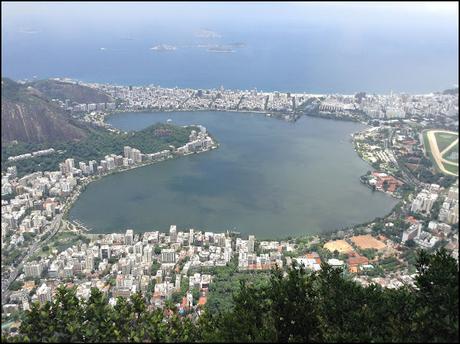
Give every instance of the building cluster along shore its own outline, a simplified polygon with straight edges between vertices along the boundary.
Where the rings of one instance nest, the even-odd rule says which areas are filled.
[[[173,301],[180,313],[198,317],[212,295],[212,287],[220,268],[230,268],[239,273],[266,272],[275,267],[287,269],[294,261],[312,271],[320,271],[326,262],[365,286],[374,283],[391,289],[414,283],[416,249],[434,250],[444,247],[458,260],[458,156],[450,155],[451,172],[442,174],[431,160],[424,137],[424,131],[439,127],[449,132],[447,147],[454,144],[458,129],[458,94],[407,95],[403,94],[371,95],[360,93],[353,95],[319,95],[296,93],[227,90],[223,88],[208,90],[110,85],[78,82],[110,95],[114,102],[82,104],[55,100],[77,119],[113,131],[119,131],[107,124],[104,119],[115,111],[194,111],[201,110],[262,112],[268,116],[293,121],[305,115],[333,119],[358,121],[368,125],[365,129],[352,135],[352,144],[357,154],[368,163],[369,172],[355,178],[374,191],[384,192],[398,199],[398,203],[390,213],[367,223],[331,232],[281,240],[259,240],[253,235],[234,232],[215,233],[206,229],[169,227],[140,233],[128,228],[117,228],[111,234],[94,234],[81,223],[67,219],[67,212],[88,183],[107,175],[189,154],[206,152],[219,146],[204,126],[195,125],[185,145],[151,153],[142,152],[138,147],[125,146],[122,152],[114,152],[99,160],[79,161],[69,158],[60,163],[58,171],[39,171],[18,178],[17,163],[23,160],[59,153],[52,148],[8,157],[9,166],[2,172],[2,305],[7,317],[30,308],[30,303],[52,301],[58,285],[76,286],[78,298],[88,299],[91,287],[97,288],[110,297],[112,304],[118,296],[127,297],[141,290],[151,308],[163,308],[167,301]]]
[[[348,119],[357,121],[367,118],[386,120],[424,117],[428,124],[441,121],[447,125],[458,125],[458,96],[450,93],[436,93],[415,95],[392,93],[385,95],[367,94],[363,92],[351,95],[335,94],[318,94],[294,92],[281,92],[277,91],[269,92],[257,90],[232,90],[222,87],[214,89],[168,88],[153,85],[145,86],[129,86],[95,83],[86,83],[65,78],[56,80],[79,84],[97,89],[110,95],[117,102],[95,103],[79,103],[56,100],[61,106],[74,113],[83,113],[86,121],[105,125],[104,120],[105,114],[115,111],[195,111],[202,110],[219,111],[260,112],[272,116],[292,121],[298,119],[300,114],[306,113],[328,118]]]
[[[74,159],[70,158],[59,164],[59,171],[39,171],[18,178],[16,166],[10,166],[2,176],[2,247],[9,261],[2,260],[2,295],[18,274],[21,267],[13,264],[22,258],[22,262],[40,250],[43,245],[36,244],[42,240],[42,244],[54,235],[60,227],[63,217],[81,193],[89,183],[106,175],[156,163],[179,156],[203,152],[217,148],[217,143],[209,136],[205,127],[201,126],[196,126],[200,131],[191,130],[188,142],[184,145],[153,153],[144,153],[137,149],[126,145],[123,150],[123,155],[113,154],[106,155],[102,160],[79,161],[77,166]],[[67,222],[70,227],[75,226]],[[80,226],[82,230],[88,228]]]

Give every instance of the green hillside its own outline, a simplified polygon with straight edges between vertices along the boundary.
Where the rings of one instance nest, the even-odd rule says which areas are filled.
[[[170,145],[177,147],[182,146],[187,143],[192,127],[186,128],[174,125],[158,123],[140,131],[123,134],[117,134],[101,129],[89,129],[88,137],[76,144],[69,142],[58,142],[50,145],[56,150],[62,151],[62,155],[58,153],[51,155],[13,162],[8,162],[7,157],[27,153],[40,149],[49,148],[49,146],[44,144],[40,145],[26,144],[11,144],[2,146],[2,170],[11,165],[16,165],[20,176],[29,173],[37,171],[59,170],[59,163],[68,158],[73,158],[78,165],[79,161],[99,160],[103,159],[105,155],[112,154],[123,154],[123,147],[127,145],[139,149],[144,153],[152,153],[166,149],[170,149]]]

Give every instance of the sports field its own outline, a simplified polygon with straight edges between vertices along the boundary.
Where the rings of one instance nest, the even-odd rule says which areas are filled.
[[[454,133],[444,132],[434,132],[434,137],[435,135],[437,145],[440,152],[444,152],[442,151],[447,148],[447,147],[458,139],[458,134]]]
[[[441,130],[427,130],[423,132],[423,142],[426,154],[434,163],[438,171],[448,175],[458,176],[458,154],[456,154],[456,149],[458,149],[458,133]]]
[[[458,163],[458,142],[446,151],[443,157],[449,162]]]
[[[349,239],[355,244],[355,245],[361,249],[373,249],[380,250],[385,248],[386,247],[385,243],[382,242],[376,239],[370,235],[361,235],[357,236],[354,236]]]
[[[443,163],[444,167],[446,170],[454,175],[458,176],[458,164],[455,165],[451,164]]]
[[[324,247],[325,248],[332,252],[334,252],[336,250],[340,253],[348,253],[354,251],[353,247],[345,241],[343,240],[337,240],[333,241],[330,241],[325,244]]]

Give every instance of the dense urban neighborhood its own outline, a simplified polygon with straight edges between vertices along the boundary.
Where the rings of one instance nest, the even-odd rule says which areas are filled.
[[[458,90],[424,95],[391,94],[387,95],[326,95],[217,89],[206,90],[108,85],[60,79],[59,82],[82,85],[108,95],[114,101],[97,103],[80,103],[55,99],[56,103],[76,120],[115,135],[127,135],[104,121],[113,112],[142,111],[195,111],[199,110],[253,112],[280,120],[295,121],[302,116],[315,116],[328,119],[357,121],[366,124],[366,129],[353,134],[350,139],[356,152],[369,166],[369,172],[355,179],[373,192],[383,192],[399,201],[388,215],[364,224],[342,229],[331,228],[331,232],[277,240],[264,240],[230,230],[220,233],[193,228],[177,228],[172,218],[170,227],[141,233],[125,227],[113,234],[94,234],[84,224],[68,219],[68,210],[88,184],[107,175],[190,154],[201,153],[218,148],[217,139],[201,125],[186,127],[187,137],[181,144],[158,151],[142,151],[140,147],[124,146],[122,151],[114,151],[98,161],[67,158],[59,163],[59,170],[21,173],[19,163],[46,157],[59,157],[59,151],[52,146],[2,158],[2,323],[8,323],[7,330],[14,332],[24,311],[29,310],[34,300],[42,304],[53,299],[59,285],[75,286],[78,297],[85,300],[90,297],[91,288],[98,288],[114,305],[118,296],[129,297],[141,290],[150,309],[160,309],[173,304],[178,314],[197,319],[206,307],[217,308],[227,304],[235,285],[228,286],[222,276],[229,270],[240,279],[267,279],[270,271],[276,267],[286,270],[294,262],[312,271],[319,271],[327,266],[341,269],[345,276],[365,286],[376,284],[390,289],[413,284],[416,276],[416,254],[420,248],[431,252],[444,247],[458,262],[458,157],[453,148],[458,146]],[[434,156],[432,145],[428,145],[425,132],[435,129],[442,130],[449,135],[442,137],[436,136],[433,145],[441,152],[445,171]],[[159,138],[170,137],[172,129],[156,127],[153,136]]]

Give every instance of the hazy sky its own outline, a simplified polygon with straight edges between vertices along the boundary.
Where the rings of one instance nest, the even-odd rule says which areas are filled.
[[[85,28],[92,29],[96,27],[103,30],[108,26],[112,29],[115,23],[128,26],[133,29],[139,28],[153,22],[182,27],[232,22],[235,26],[253,24],[257,25],[283,23],[298,24],[308,22],[316,23],[328,21],[357,28],[379,27],[383,25],[394,24],[403,27],[417,22],[421,25],[440,25],[454,29],[458,28],[458,2],[392,3],[310,3],[287,2],[279,3],[270,2],[266,3],[236,2],[220,3],[198,2],[194,3],[184,2],[159,2],[149,3],[141,2],[117,3],[104,2],[78,3],[62,2],[2,2],[2,28],[9,30],[43,30],[52,28],[67,31],[78,30]]]
[[[117,3],[103,2],[51,2],[2,2],[2,72],[6,71],[11,77],[47,77],[62,74],[78,77],[97,76],[95,71],[106,69],[112,76],[115,70],[133,76],[132,82],[136,82],[134,67],[128,64],[115,67],[115,56],[110,57],[114,67],[110,71],[95,53],[101,46],[114,50],[123,48],[120,38],[132,38],[137,41],[128,47],[137,54],[127,59],[135,64],[158,68],[160,57],[152,57],[148,50],[152,46],[160,43],[183,44],[196,43],[195,32],[200,29],[209,29],[220,33],[223,37],[219,44],[240,41],[250,44],[248,49],[225,64],[216,60],[224,58],[205,56],[192,56],[194,52],[178,52],[162,70],[172,75],[176,84],[180,85],[179,69],[184,80],[198,80],[190,67],[202,63],[203,68],[210,66],[208,72],[216,74],[212,68],[213,62],[216,72],[226,66],[243,67],[227,75],[216,75],[213,85],[221,81],[226,85],[230,74],[235,75],[251,72],[262,74],[273,70],[273,78],[279,80],[294,70],[305,71],[300,77],[317,76],[315,81],[318,86],[326,77],[331,82],[320,87],[330,90],[335,84],[333,78],[364,78],[355,81],[354,90],[361,84],[371,90],[380,80],[385,89],[409,88],[409,78],[416,87],[410,87],[415,92],[448,87],[458,82],[458,2],[361,3],[233,2],[220,3],[158,2],[149,3],[141,2]],[[59,69],[58,65],[78,53],[81,59]],[[242,83],[242,87],[260,86],[257,80],[247,85]],[[159,83],[168,79],[155,71]],[[320,62],[328,63],[331,70],[325,71]],[[155,59],[155,66],[149,65],[148,58]],[[285,52],[284,56],[274,56],[281,50]],[[62,55],[64,49],[70,53],[66,56]],[[389,86],[397,77],[401,80]],[[323,52],[324,56],[311,56]],[[285,59],[275,63],[275,59]]]

